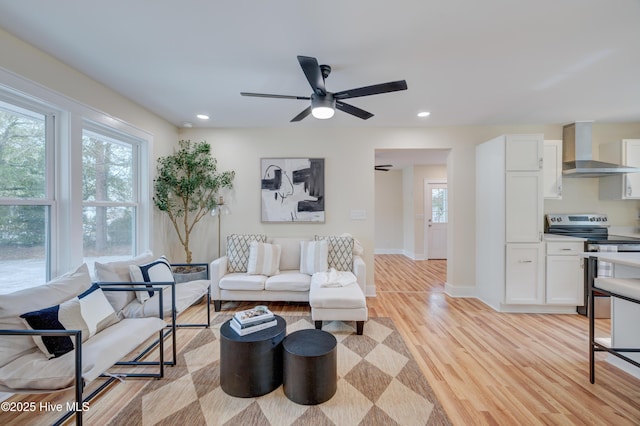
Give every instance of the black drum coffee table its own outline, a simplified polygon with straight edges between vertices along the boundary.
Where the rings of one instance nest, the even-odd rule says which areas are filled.
[[[292,333],[283,340],[283,389],[286,396],[293,402],[304,405],[311,405],[323,403],[333,397],[337,389],[337,341],[333,335],[325,331],[314,329],[304,329]]]
[[[238,335],[229,325],[230,320],[224,323],[220,329],[220,385],[223,391],[232,396],[246,398],[264,395],[274,390],[282,384],[283,373],[282,366],[282,343],[286,333],[286,321],[281,317],[276,315],[277,325],[260,331],[243,336]]]

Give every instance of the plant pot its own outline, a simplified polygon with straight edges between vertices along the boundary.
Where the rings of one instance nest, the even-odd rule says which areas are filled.
[[[174,278],[176,283],[182,283],[191,281],[207,279],[207,272],[205,266],[177,266],[173,268],[173,272]]]

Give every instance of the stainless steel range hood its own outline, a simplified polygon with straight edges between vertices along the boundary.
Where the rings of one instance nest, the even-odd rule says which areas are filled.
[[[640,168],[629,167],[622,165],[598,161],[592,159],[592,122],[585,122],[571,123],[563,127],[563,175],[566,177],[577,177],[581,178],[592,177],[601,177],[621,174],[626,173],[640,173]]]

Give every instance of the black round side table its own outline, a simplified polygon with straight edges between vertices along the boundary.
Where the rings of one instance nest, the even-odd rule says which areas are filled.
[[[337,341],[333,335],[325,331],[314,329],[303,329],[290,334],[283,340],[283,389],[286,396],[293,402],[304,405],[313,405],[322,403],[330,399],[335,394],[337,387]]]
[[[282,343],[286,333],[286,321],[281,317],[276,315],[277,325],[260,331],[243,336],[238,335],[229,325],[231,320],[224,323],[220,329],[220,385],[223,391],[232,396],[245,398],[261,396],[274,390],[282,384]]]

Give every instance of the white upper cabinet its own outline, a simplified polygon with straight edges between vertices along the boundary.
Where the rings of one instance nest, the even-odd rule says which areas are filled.
[[[542,170],[543,166],[543,144],[541,140],[540,134],[533,134],[529,135],[506,135],[506,171],[535,171]]]
[[[602,177],[599,182],[599,198],[605,200],[615,200],[640,199],[640,173],[630,173],[612,176]],[[632,167],[640,167],[640,139],[624,139],[624,140],[606,144],[600,145],[600,160]]]
[[[543,195],[545,199],[562,199],[562,140],[545,140],[544,143],[543,166]]]

